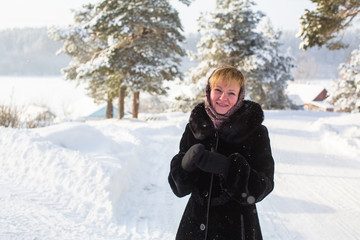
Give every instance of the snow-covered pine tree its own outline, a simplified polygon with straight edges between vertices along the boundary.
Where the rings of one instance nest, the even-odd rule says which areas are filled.
[[[177,11],[170,5],[168,0],[153,1],[149,0],[144,1],[136,0],[123,1],[103,0],[93,5],[89,4],[75,14],[75,23],[67,28],[53,31],[52,35],[65,42],[62,51],[74,58],[69,67],[64,70],[66,77],[72,79],[89,80],[90,95],[96,99],[100,99],[106,96],[112,99],[119,93],[124,93],[124,87],[135,93],[135,97],[140,95],[135,92],[144,91],[156,94],[165,94],[167,89],[163,86],[164,80],[172,80],[177,77],[182,78],[179,70],[180,56],[184,56],[184,51],[178,43],[185,39],[180,32],[182,28]],[[188,5],[191,1],[185,0],[178,0]],[[122,105],[118,109],[125,109]],[[118,114],[123,117],[123,112]],[[124,103],[120,99],[119,103]]]
[[[360,44],[359,48],[352,51],[349,63],[344,63],[339,66],[339,73],[341,76],[341,78],[334,82],[329,92],[329,99],[333,102],[335,111],[360,112]]]
[[[339,34],[351,25],[354,20],[360,13],[360,0],[310,0],[316,4],[316,8],[312,10],[305,9],[305,13],[300,17],[301,23],[300,21],[301,26],[299,36],[303,40],[299,47],[305,50],[312,47],[316,46],[320,47],[324,45],[330,50],[334,50],[347,47],[349,46],[342,41],[343,34]]]
[[[165,94],[167,89],[164,86],[164,81],[169,81],[182,76],[179,70],[180,56],[184,56],[184,51],[179,44],[184,38],[181,33],[182,28],[178,13],[170,4],[168,0],[161,0],[157,1],[147,0],[137,0],[121,1],[103,0],[95,6],[96,14],[92,20],[87,24],[87,28],[91,29],[102,39],[107,39],[109,46],[94,57],[91,63],[92,67],[87,69],[101,68],[103,67],[112,70],[108,72],[113,76],[119,76],[119,78],[109,78],[114,83],[108,84],[117,87],[117,92],[120,87],[125,87],[132,92],[138,97],[140,91],[156,94]],[[182,2],[188,5],[190,1],[182,0]],[[139,103],[138,100],[133,103]]]
[[[263,49],[256,51],[255,55],[252,59],[254,62],[250,65],[257,66],[252,69],[247,80],[247,82],[249,93],[249,97],[260,104],[265,109],[278,109],[291,108],[291,102],[285,93],[287,85],[287,81],[291,81],[294,79],[291,70],[294,66],[294,58],[288,54],[284,54],[280,52],[281,43],[279,41],[282,32],[275,31],[269,19],[263,24],[262,30],[265,41]]]
[[[203,100],[202,94],[206,84],[207,78],[214,68],[221,66],[228,65],[236,67],[244,73],[246,79],[254,66],[248,64],[252,62],[251,59],[259,50],[263,48],[266,41],[261,33],[257,31],[257,27],[264,14],[259,11],[253,12],[252,7],[256,4],[252,1],[248,0],[218,0],[216,3],[216,8],[215,12],[202,14],[199,20],[199,30],[202,36],[197,46],[197,52],[191,57],[199,62],[198,66],[189,71],[189,78],[192,83],[196,83],[199,95],[195,98],[189,97],[185,99],[188,104],[181,104],[190,108],[198,102]]]
[[[108,47],[107,39],[101,39],[90,29],[85,27],[86,24],[94,18],[94,5],[89,4],[83,6],[80,10],[74,12],[74,23],[64,28],[51,28],[48,35],[56,40],[64,42],[63,47],[58,52],[58,54],[63,53],[71,57],[72,59],[69,65],[61,70],[67,80],[76,80],[79,82],[87,82],[88,84],[89,96],[93,98],[95,102],[99,103],[104,101],[111,105],[106,107],[112,111],[112,100],[116,95],[107,84],[109,76],[107,68],[93,68],[89,69],[89,64],[95,56]],[[106,116],[108,118],[112,118],[113,116],[112,112],[107,111]]]

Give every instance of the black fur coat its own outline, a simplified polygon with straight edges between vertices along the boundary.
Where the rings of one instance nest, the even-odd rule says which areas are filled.
[[[274,186],[273,176],[274,172],[274,166],[267,129],[262,123],[264,118],[263,111],[257,103],[249,101],[244,101],[244,105],[237,111],[216,131],[212,122],[206,113],[203,103],[196,106],[193,110],[181,140],[179,153],[173,157],[170,165],[169,183],[176,196],[181,197],[191,194],[190,198],[183,214],[176,237],[177,240],[200,240],[204,239],[219,240],[262,239],[260,227],[255,203],[260,201],[272,191]],[[217,152],[229,157],[231,161],[229,172],[226,179],[221,176],[204,172],[198,169],[193,172],[188,172],[182,169],[181,164],[182,159],[188,149],[196,143],[202,143],[209,151],[217,145]]]

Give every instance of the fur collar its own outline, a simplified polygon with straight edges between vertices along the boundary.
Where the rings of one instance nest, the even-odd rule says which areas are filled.
[[[264,119],[264,114],[259,104],[245,99],[243,106],[230,116],[228,120],[224,122],[218,131],[219,137],[227,142],[233,142],[235,143],[240,142],[247,138],[255,129],[261,125]],[[195,138],[199,140],[204,140],[204,139],[214,135],[215,131],[216,131],[212,122],[205,110],[204,103],[200,103],[193,109],[190,116],[189,125],[192,132]]]

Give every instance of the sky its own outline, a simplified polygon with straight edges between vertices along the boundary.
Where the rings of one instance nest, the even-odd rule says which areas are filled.
[[[78,9],[84,4],[97,2],[98,0],[14,0],[10,1],[1,1],[0,6],[0,30],[11,28],[31,27],[54,26],[65,26],[72,23],[73,19],[73,14],[71,9]],[[263,12],[269,17],[274,27],[280,30],[297,30],[299,25],[299,18],[306,8],[313,8],[313,3],[309,0],[254,0],[257,5],[255,9]],[[178,10],[184,29],[185,34],[197,31],[197,19],[202,11],[212,11],[215,7],[215,0],[194,0],[192,4],[188,7],[176,0],[171,0]]]

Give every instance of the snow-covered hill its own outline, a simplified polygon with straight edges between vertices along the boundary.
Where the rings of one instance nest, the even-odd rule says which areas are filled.
[[[77,122],[66,122],[44,128],[32,129],[16,129],[0,128],[0,228],[0,239],[123,239],[140,240],[153,239],[166,240],[173,239],[188,197],[180,199],[173,195],[167,181],[170,160],[177,151],[180,138],[188,118],[187,114],[179,113],[157,114],[151,121],[145,121],[146,116],[140,116],[139,120],[130,119]],[[296,239],[312,240],[325,239],[357,239],[360,234],[360,204],[358,200],[360,193],[360,114],[345,114],[299,111],[266,111],[265,125],[269,128],[271,143],[276,164],[275,190],[257,206],[265,239],[283,240]]]

